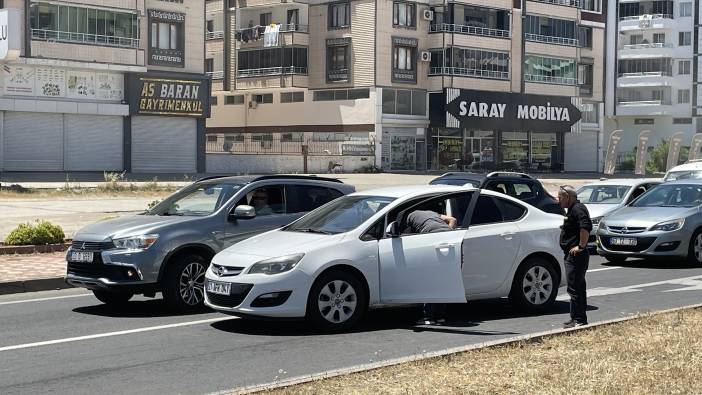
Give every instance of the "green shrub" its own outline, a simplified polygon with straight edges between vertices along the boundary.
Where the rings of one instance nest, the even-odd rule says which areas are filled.
[[[61,227],[42,220],[38,220],[33,223],[27,223],[18,225],[5,239],[5,243],[8,245],[37,245],[63,243],[65,235]]]
[[[151,210],[152,209],[161,202],[159,201],[161,200],[154,200],[148,204],[148,206],[147,210]]]

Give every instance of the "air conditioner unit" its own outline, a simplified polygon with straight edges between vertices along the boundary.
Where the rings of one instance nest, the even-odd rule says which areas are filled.
[[[258,102],[252,99],[253,100],[249,101],[249,108],[252,109],[256,109],[258,104]]]
[[[429,21],[433,21],[434,13],[432,10],[426,9],[424,11],[423,9],[422,15],[423,19]]]
[[[427,51],[422,51],[421,54],[421,61],[426,62],[430,62],[431,60],[431,52]]]

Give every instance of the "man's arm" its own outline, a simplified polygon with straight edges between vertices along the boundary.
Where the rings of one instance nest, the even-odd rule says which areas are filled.
[[[441,220],[442,220],[448,224],[448,225],[451,229],[455,229],[457,225],[457,221],[455,217],[444,215],[440,215]]]

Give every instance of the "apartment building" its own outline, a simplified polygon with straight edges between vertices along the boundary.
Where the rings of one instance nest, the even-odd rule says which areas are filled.
[[[650,148],[675,135],[682,137],[682,146],[690,146],[693,135],[701,130],[698,107],[702,102],[698,87],[700,68],[697,58],[699,51],[699,35],[696,28],[699,24],[699,2],[687,1],[620,1],[616,4],[610,4],[609,17],[606,111],[606,141],[615,129],[621,137],[616,148],[618,154],[616,159],[620,169],[624,162],[633,163],[634,151],[640,141]]]
[[[0,171],[126,171],[136,173],[166,172],[189,173],[205,171],[204,131],[211,95],[210,80],[204,73],[205,1],[163,0],[70,0],[4,0],[2,6],[13,18],[8,35],[18,38],[19,48],[16,56],[0,59],[2,67],[0,82]]]
[[[214,28],[223,26],[222,52],[217,51],[221,42],[212,35],[210,69],[223,90],[214,92],[212,115],[207,121],[207,166],[209,171],[325,171],[337,166],[352,170],[373,165],[395,171],[463,169],[558,170],[595,170],[600,157],[604,85],[604,49],[607,0],[504,0],[420,1],[364,0],[336,1],[309,0],[234,0],[207,2],[213,18],[218,18],[221,5],[223,22],[206,22]]]

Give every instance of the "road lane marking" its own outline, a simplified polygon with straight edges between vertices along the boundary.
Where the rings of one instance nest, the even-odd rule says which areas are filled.
[[[587,273],[591,273],[605,271],[619,269],[622,267],[604,267],[606,268],[592,269],[587,271]]]
[[[16,301],[0,302],[0,305],[6,305],[24,303],[53,300],[71,298],[79,297],[90,296],[93,294],[91,293],[84,293],[86,294],[72,295],[62,296],[50,297],[30,299]]]
[[[167,329],[204,324],[217,322],[227,320],[236,319],[236,317],[225,316],[215,318],[192,321],[163,325],[125,330],[82,336],[45,341],[15,345],[11,346],[0,347],[0,352],[45,346],[87,340],[124,335],[145,332]]]
[[[587,290],[587,296],[589,297],[604,296],[637,292],[642,292],[644,288],[666,285],[674,285],[683,286],[683,288],[663,291],[665,292],[682,291],[702,291],[702,275],[665,280],[647,283],[637,284],[621,287],[596,287]],[[568,294],[558,295],[557,299],[562,301],[570,299]]]

